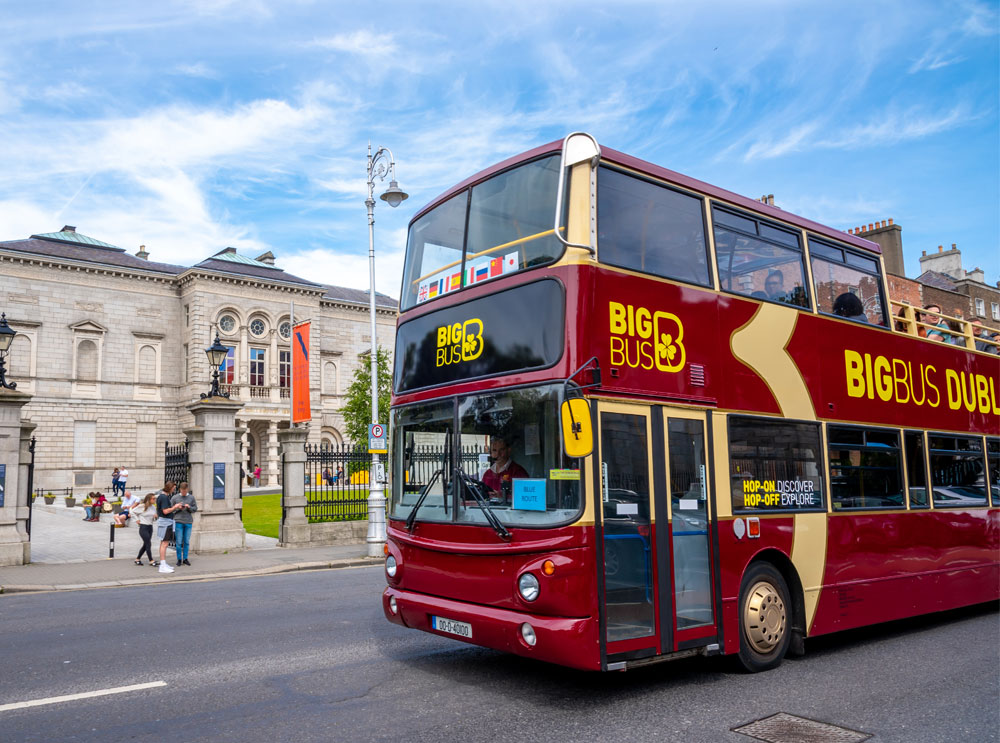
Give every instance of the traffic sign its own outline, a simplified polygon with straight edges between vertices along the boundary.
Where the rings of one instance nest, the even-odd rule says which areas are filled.
[[[376,423],[369,426],[369,445],[368,449],[369,453],[387,453],[387,433],[383,425]]]

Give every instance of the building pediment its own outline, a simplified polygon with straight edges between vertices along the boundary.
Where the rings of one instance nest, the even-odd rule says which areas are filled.
[[[107,332],[107,328],[94,321],[86,320],[72,324],[69,326],[72,331],[79,333],[84,333],[103,334]]]

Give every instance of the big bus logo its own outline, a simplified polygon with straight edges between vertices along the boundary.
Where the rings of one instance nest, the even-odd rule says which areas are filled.
[[[455,364],[476,359],[481,355],[484,349],[483,332],[484,327],[481,319],[472,318],[462,323],[456,323],[437,327],[436,367]]]
[[[685,366],[686,352],[683,343],[683,325],[676,315],[662,311],[651,311],[644,307],[637,307],[609,301],[611,365],[650,370],[655,368],[663,372],[677,373]]]

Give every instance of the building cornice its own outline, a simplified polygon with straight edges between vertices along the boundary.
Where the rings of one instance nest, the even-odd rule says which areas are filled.
[[[346,300],[322,298],[320,302],[321,307],[333,307],[355,311],[370,312],[370,305],[367,303],[357,303]],[[376,305],[376,315],[395,318],[398,310]]]
[[[192,285],[199,280],[203,280],[223,284],[229,284],[269,289],[292,294],[300,294],[305,296],[322,297],[325,288],[318,286],[314,287],[276,280],[237,274],[220,273],[203,269],[191,268],[175,277],[182,291]]]
[[[3,248],[0,252],[0,262],[9,262],[32,266],[68,269],[82,273],[86,273],[124,278],[138,278],[149,281],[171,284],[176,282],[176,275],[156,272],[148,272],[135,269],[101,264],[85,261],[77,261],[69,258],[55,257],[32,253],[24,253]]]

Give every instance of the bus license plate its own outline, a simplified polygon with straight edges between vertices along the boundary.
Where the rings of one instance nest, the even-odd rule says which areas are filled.
[[[472,639],[472,628],[471,624],[431,615],[431,619],[433,628],[439,631],[457,635],[468,639]]]

